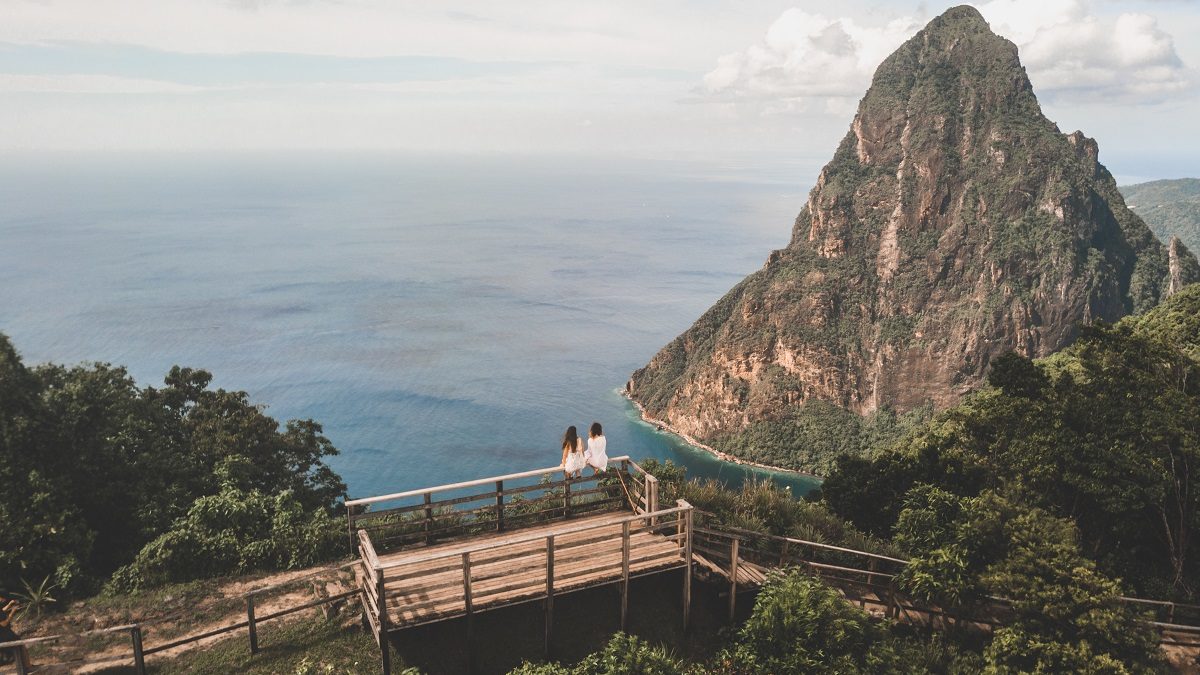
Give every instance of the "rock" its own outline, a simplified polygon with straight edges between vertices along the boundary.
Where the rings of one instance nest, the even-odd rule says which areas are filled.
[[[1011,350],[1031,358],[1048,355],[1073,341],[1082,325],[1149,309],[1180,285],[1200,278],[1194,256],[1173,243],[1169,251],[1125,205],[1110,173],[1099,162],[1098,144],[1078,131],[1065,135],[1043,115],[1014,45],[993,33],[977,10],[963,5],[939,16],[880,65],[851,125],[795,221],[789,246],[769,254],[765,266],[745,279],[630,378],[625,391],[652,417],[704,442],[736,438],[752,425],[771,424],[820,399],[864,416],[882,409],[905,411],[927,404],[950,406],[981,383],[992,359]],[[727,445],[731,451],[792,468],[813,469],[811,461],[773,455],[773,447],[750,447],[744,442]]]

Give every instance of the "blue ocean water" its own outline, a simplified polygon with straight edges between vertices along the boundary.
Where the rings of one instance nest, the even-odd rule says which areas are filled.
[[[558,464],[558,441],[567,425],[605,424],[610,454],[669,459],[687,466],[690,476],[715,476],[735,485],[750,475],[769,475],[803,493],[815,483],[799,476],[760,472],[722,462],[639,421],[636,411],[617,393],[630,374],[789,238],[791,224],[812,182],[812,167],[790,164],[675,162],[625,160],[385,156],[368,154],[300,154],[283,156],[66,156],[6,161],[0,169],[0,328],[12,338],[27,363],[102,361],[126,365],[141,384],[157,384],[173,364],[207,368],[221,387],[245,390],[275,418],[316,418],[342,453],[331,461],[354,498]]]

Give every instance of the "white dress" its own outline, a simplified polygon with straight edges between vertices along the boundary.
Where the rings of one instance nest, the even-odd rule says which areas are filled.
[[[563,471],[567,473],[573,473],[581,471],[587,464],[584,454],[582,440],[577,438],[576,447],[573,451],[569,452],[564,463]]]
[[[608,461],[606,453],[606,438],[602,435],[593,438],[589,438],[587,444],[588,448],[585,454],[586,463],[600,471],[606,470]]]

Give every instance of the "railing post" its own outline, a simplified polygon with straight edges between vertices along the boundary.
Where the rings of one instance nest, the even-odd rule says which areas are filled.
[[[689,627],[691,596],[692,568],[692,510],[690,504],[685,511],[681,512],[684,516],[683,523],[685,530],[685,545],[684,549],[685,563],[683,597],[683,628],[685,635]],[[683,506],[682,499],[678,505]]]
[[[788,553],[789,542],[785,539],[782,543],[779,566],[782,567],[786,564]]]
[[[28,652],[27,648],[18,647],[14,647],[13,650],[18,675],[28,675],[29,671],[26,665],[25,659]]]
[[[388,639],[388,616],[384,570],[376,565],[375,572],[377,587],[377,622],[379,629],[379,640],[383,675],[390,675],[391,671],[390,652],[390,647]]]
[[[140,625],[137,624],[130,630],[133,649],[135,672],[139,675],[145,675],[146,671],[141,630]],[[17,654],[19,664],[21,661],[21,654]],[[22,670],[19,666],[19,673]]]
[[[887,617],[890,619],[898,619],[899,613],[897,606],[896,608],[895,587],[895,579],[893,578],[889,579],[888,594]]]
[[[569,518],[570,514],[570,503],[571,481],[570,476],[566,476],[564,484],[564,519]]]
[[[431,534],[432,519],[431,494],[427,492],[423,494],[424,508],[424,522],[425,540],[427,545],[431,543],[432,533]]]
[[[729,602],[729,618],[731,622],[735,619],[736,611],[737,575],[739,563],[739,539],[735,537],[731,541],[731,558],[730,579]]]
[[[625,631],[627,623],[628,593],[629,589],[630,561],[630,522],[627,520],[622,523],[622,567],[620,627],[621,631]]]
[[[546,566],[547,572],[546,581],[545,624],[545,655],[549,658],[552,633],[553,617],[554,585],[554,534],[546,536]]]
[[[254,598],[253,594],[246,595],[246,608],[248,624],[248,630],[250,649],[251,654],[256,654],[258,651],[258,643],[256,627]]]
[[[496,519],[497,523],[496,527],[497,531],[502,531],[504,528],[504,511],[503,488],[503,480],[496,480]]]
[[[646,507],[652,514],[658,510],[658,482],[657,478],[651,475],[647,474],[647,503]],[[657,525],[658,517],[651,517],[651,526]]]
[[[348,538],[350,546],[350,551],[352,554],[355,552],[356,546],[353,524],[353,517],[351,513],[351,507],[347,506],[346,509],[346,514]]]

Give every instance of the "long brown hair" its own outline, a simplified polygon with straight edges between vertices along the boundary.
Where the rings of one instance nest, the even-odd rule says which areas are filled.
[[[602,427],[599,422],[593,422],[589,430],[589,438],[595,438],[603,435]]]
[[[562,448],[566,449],[570,452],[574,452],[578,445],[578,441],[579,439],[576,427],[573,425],[568,427],[562,441]]]

